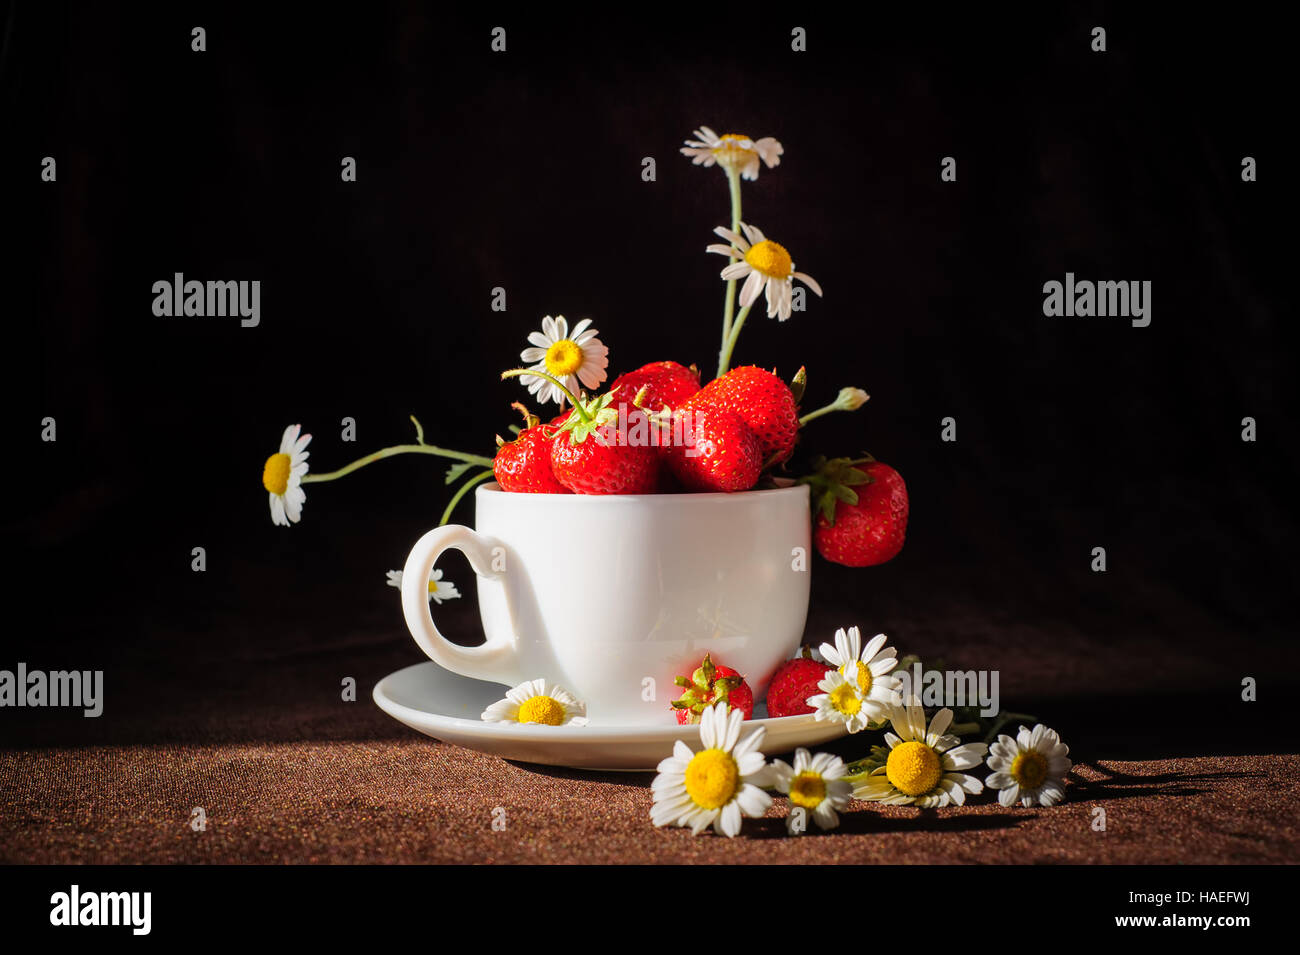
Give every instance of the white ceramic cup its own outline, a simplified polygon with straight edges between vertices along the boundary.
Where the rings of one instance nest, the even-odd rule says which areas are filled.
[[[475,491],[477,530],[454,524],[427,532],[412,549],[403,571],[402,601],[406,622],[420,649],[444,668],[471,678],[511,685],[540,677],[559,684],[585,702],[590,720],[608,724],[675,723],[670,704],[680,693],[672,678],[690,673],[706,654],[743,674],[759,699],[777,666],[800,645],[808,611],[811,537],[808,487],[794,486],[730,494],[574,495],[506,493],[490,482]],[[427,591],[430,569],[448,547],[464,552],[476,574],[485,644],[466,648],[445,640],[432,620]]]

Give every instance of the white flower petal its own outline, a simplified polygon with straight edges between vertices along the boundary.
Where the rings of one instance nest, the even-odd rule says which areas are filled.
[[[761,273],[755,270],[750,272],[740,292],[739,301],[742,308],[751,306],[762,290],[766,277]],[[736,268],[733,266],[723,272]]]

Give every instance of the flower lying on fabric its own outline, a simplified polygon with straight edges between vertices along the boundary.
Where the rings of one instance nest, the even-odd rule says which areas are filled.
[[[1019,800],[1026,807],[1036,804],[1050,806],[1065,798],[1063,780],[1073,764],[1067,757],[1069,750],[1055,731],[1040,723],[1031,730],[1022,725],[1016,738],[1000,734],[992,747],[986,764],[994,771],[984,781],[989,788],[997,790],[1001,805],[1011,807]]]
[[[896,733],[885,733],[889,754],[885,765],[875,770],[858,785],[854,792],[854,797],[890,804],[914,804],[923,808],[945,806],[950,803],[963,804],[966,793],[980,793],[984,787],[979,779],[959,771],[980,765],[989,748],[983,743],[960,744],[958,736],[945,735],[953,716],[952,710],[944,708],[937,713],[927,729],[924,708],[913,697],[906,706],[892,707],[890,719]]]
[[[681,740],[675,741],[673,755],[659,762],[658,773],[652,784],[653,798],[651,817],[655,827],[670,825],[690,828],[694,836],[711,825],[717,834],[732,837],[740,832],[743,817],[761,817],[771,805],[772,797],[760,788],[769,784],[771,775],[763,754],[758,751],[766,732],[761,726],[739,742],[743,713],[719,703],[704,710],[699,725],[702,748],[697,754]]]
[[[839,757],[824,753],[813,756],[806,748],[798,748],[793,766],[776,759],[771,766],[775,789],[787,795],[792,810],[787,818],[787,831],[793,835],[802,834],[806,827],[798,825],[800,817],[795,810],[802,810],[823,830],[833,829],[839,825],[837,810],[843,810],[850,802],[852,787],[843,778],[847,767]]]

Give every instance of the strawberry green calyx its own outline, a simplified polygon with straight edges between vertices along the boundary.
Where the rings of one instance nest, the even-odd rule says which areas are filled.
[[[814,473],[800,478],[796,483],[810,485],[814,515],[819,511],[832,527],[834,523],[836,500],[855,506],[859,500],[855,487],[871,483],[875,479],[855,466],[876,461],[868,454],[860,458],[843,458],[827,459],[822,455],[813,460]]]
[[[738,675],[730,677],[717,677],[717,669],[711,660],[710,655],[706,653],[704,660],[689,679],[679,676],[675,678],[674,684],[684,689],[683,694],[671,703],[672,708],[679,710],[689,710],[693,717],[692,722],[702,715],[704,709],[719,702],[729,702],[730,692],[743,684],[743,678]]]
[[[796,404],[797,405],[801,402],[806,389],[807,379],[806,366],[801,366],[795,375],[791,382],[790,388]]]
[[[581,444],[592,434],[607,425],[617,422],[619,415],[617,408],[610,407],[619,388],[615,387],[605,394],[593,399],[584,399],[574,395],[562,382],[546,372],[535,369],[522,368],[509,370],[501,374],[502,379],[527,375],[545,378],[557,386],[569,399],[574,412],[556,428],[557,434],[568,432],[571,445]]]
[[[568,417],[557,429],[557,433],[568,432],[570,442],[575,445],[582,444],[592,433],[600,440],[599,429],[618,421],[620,411],[615,407],[610,407],[618,388],[615,388],[605,394],[585,402],[576,402],[573,407],[580,413]]]

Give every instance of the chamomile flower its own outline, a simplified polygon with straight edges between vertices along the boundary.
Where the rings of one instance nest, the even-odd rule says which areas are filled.
[[[543,679],[537,679],[519,684],[508,691],[505,698],[490,705],[481,715],[482,721],[491,722],[552,725],[586,725],[585,705],[564,689]]]
[[[542,332],[530,332],[528,339],[532,346],[521,351],[521,358],[533,370],[546,372],[563,383],[574,395],[580,391],[580,385],[592,391],[607,378],[608,348],[597,339],[598,330],[590,328],[591,319],[584,319],[570,330],[564,316],[545,316],[542,323]],[[519,378],[542,405],[553,400],[563,406],[565,394],[546,378],[524,375]]]
[[[775,138],[767,137],[755,140],[741,134],[725,134],[719,137],[710,127],[702,126],[692,133],[697,139],[685,141],[685,146],[679,151],[684,155],[691,157],[694,164],[709,167],[716,163],[732,173],[738,172],[743,178],[751,181],[756,180],[760,167],[760,160],[770,168],[778,166],[784,148]]]
[[[305,450],[311,439],[311,435],[301,435],[301,425],[292,425],[287,427],[283,433],[278,452],[270,456],[264,465],[263,486],[269,493],[269,503],[273,521],[277,525],[287,526],[300,520],[305,494],[301,487],[302,478],[309,469],[307,462],[310,453]]]
[[[837,810],[843,810],[850,802],[852,787],[843,777],[847,768],[840,757],[825,753],[812,756],[807,749],[798,748],[793,767],[780,760],[774,760],[772,767],[773,782],[777,790],[787,795],[792,808],[787,820],[787,831],[791,834],[800,834],[805,830],[798,825],[794,809],[803,809],[822,830],[830,830],[840,825]]]
[[[991,748],[986,765],[994,771],[984,781],[989,788],[999,790],[999,803],[1006,807],[1013,806],[1018,799],[1023,806],[1050,806],[1064,798],[1063,780],[1073,764],[1067,757],[1069,751],[1055,731],[1037,723],[1031,731],[1021,724],[1016,738],[1001,734]]]
[[[792,313],[793,279],[797,278],[820,297],[823,293],[819,284],[807,274],[796,271],[790,255],[784,246],[766,238],[758,228],[741,221],[740,227],[744,235],[739,235],[724,227],[714,229],[715,234],[729,241],[732,245],[710,244],[706,251],[739,259],[721,270],[720,277],[725,280],[746,279],[741,288],[739,301],[742,308],[752,305],[762,291],[766,298],[768,318],[777,317],[781,322],[789,319]]]
[[[738,743],[744,714],[723,702],[704,709],[699,726],[702,749],[696,753],[681,740],[675,741],[673,755],[661,761],[652,784],[653,800],[651,818],[656,828],[668,825],[689,827],[695,836],[711,825],[719,835],[733,837],[739,833],[743,816],[762,817],[773,800],[761,787],[769,785],[771,773],[759,748],[765,736],[765,728],[759,727]]]
[[[989,748],[983,743],[960,744],[958,736],[945,734],[953,718],[952,710],[944,708],[937,713],[927,730],[924,709],[914,697],[904,706],[891,707],[890,719],[896,732],[884,734],[890,751],[885,765],[876,769],[857,786],[853,794],[857,798],[891,804],[914,804],[923,808],[946,806],[951,802],[962,805],[966,793],[980,793],[983,787],[979,780],[960,771],[980,764]]]
[[[428,598],[439,605],[445,600],[458,598],[462,596],[454,583],[448,580],[443,580],[442,571],[434,567],[430,573],[428,584]],[[387,574],[387,584],[400,590],[402,585],[403,574],[402,570],[389,570]]]
[[[820,721],[845,723],[848,733],[854,734],[866,728],[871,719],[863,698],[856,685],[848,681],[837,671],[828,671],[825,678],[817,684],[822,693],[809,697],[806,701],[807,705],[815,708],[815,720]]]
[[[826,643],[821,645],[820,650],[827,663],[838,668],[840,674],[848,681],[854,684],[862,700],[862,708],[869,720],[878,721],[887,718],[888,707],[901,704],[901,679],[890,674],[897,664],[896,648],[883,646],[888,638],[883,634],[877,635],[863,648],[859,628],[851,627],[847,632],[842,628],[836,631],[834,644]]]

